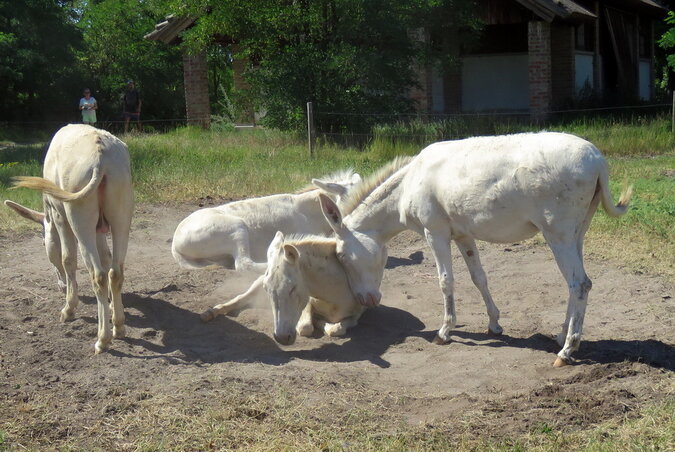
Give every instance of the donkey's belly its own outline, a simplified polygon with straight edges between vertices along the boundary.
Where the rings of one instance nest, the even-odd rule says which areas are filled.
[[[469,236],[482,241],[497,243],[506,243],[524,240],[532,237],[540,230],[526,217],[521,217],[513,215],[487,215],[483,213],[467,217],[454,218],[451,222],[452,233],[453,237]]]

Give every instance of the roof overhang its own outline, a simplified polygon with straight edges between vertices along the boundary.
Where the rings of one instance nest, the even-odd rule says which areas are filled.
[[[552,22],[558,20],[573,22],[581,22],[597,19],[596,13],[590,11],[573,0],[515,0],[520,4],[541,19],[547,22]],[[664,17],[668,10],[654,0],[610,0],[602,3],[608,6],[614,6],[652,16],[658,18]]]
[[[551,22],[556,19],[559,19],[578,22],[576,21],[592,20],[596,18],[595,14],[571,0],[515,0],[520,4],[534,13],[538,17],[547,22]]]
[[[191,17],[178,17],[171,15],[166,18],[166,20],[155,25],[155,29],[143,37],[146,39],[160,41],[166,44],[170,44],[176,41],[180,33],[194,24],[197,18]]]

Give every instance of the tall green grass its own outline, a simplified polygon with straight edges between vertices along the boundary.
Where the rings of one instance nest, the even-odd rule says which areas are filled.
[[[512,119],[499,119],[484,117],[463,116],[445,120],[432,122],[417,120],[380,125],[373,128],[373,137],[366,150],[381,158],[389,159],[401,154],[413,155],[428,144],[439,141],[460,139],[472,136],[497,135],[545,130],[571,133],[582,137],[592,142],[607,156],[655,155],[671,152],[675,146],[675,135],[671,131],[671,123],[667,117],[636,117],[629,121],[603,118],[587,119],[579,119],[569,122],[555,122],[543,125],[535,125]]]
[[[161,135],[131,136],[127,139],[131,155],[138,200],[151,202],[186,201],[209,195],[220,198],[240,198],[294,190],[307,184],[311,179],[340,169],[350,167],[363,171],[371,171],[381,164],[380,160],[372,161],[369,155],[353,150],[344,150],[327,147],[319,149],[317,158],[309,159],[307,146],[294,135],[266,129],[236,130],[225,134],[188,128]]]

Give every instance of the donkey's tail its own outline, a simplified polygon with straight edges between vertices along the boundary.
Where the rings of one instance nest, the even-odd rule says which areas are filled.
[[[90,180],[84,188],[74,193],[67,191],[59,187],[54,183],[44,178],[40,177],[19,176],[13,178],[13,184],[14,188],[22,187],[41,191],[61,201],[67,202],[80,200],[87,197],[95,191],[105,176],[99,167],[95,167]]]
[[[598,182],[602,205],[607,214],[613,217],[618,217],[623,215],[627,212],[632,194],[632,186],[626,186],[621,193],[618,204],[614,205],[613,202],[612,195],[609,189],[609,178],[607,165],[605,164],[601,170],[599,175]]]

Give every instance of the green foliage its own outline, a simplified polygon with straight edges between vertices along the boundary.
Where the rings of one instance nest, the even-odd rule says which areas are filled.
[[[472,2],[464,0],[326,0],[287,2],[268,0],[253,2],[194,0],[187,2],[176,2],[174,10],[177,14],[199,16],[198,24],[185,34],[189,45],[197,48],[205,46],[214,35],[225,35],[235,39],[240,47],[234,58],[247,57],[250,64],[245,76],[251,87],[255,106],[268,112],[265,120],[268,125],[284,129],[298,129],[305,123],[304,104],[312,100],[319,112],[363,112],[384,113],[410,111],[412,105],[405,94],[415,83],[414,67],[416,62],[428,62],[444,54],[444,63],[448,63],[448,53],[432,51],[448,47],[446,42],[430,47],[422,42],[414,31],[426,26],[436,36],[448,36],[449,30],[472,24],[469,13]],[[352,115],[317,115],[316,122],[319,129],[331,132],[365,130],[375,122],[375,118]]]
[[[81,39],[75,25],[77,14],[72,1],[32,0],[2,0],[0,4],[0,99],[0,119],[16,121],[33,121],[47,119],[65,119],[69,112],[77,112],[77,96],[81,90],[78,70],[75,64],[74,51],[81,46]],[[71,92],[70,96],[63,95]]]
[[[666,23],[671,26],[662,36],[659,41],[659,45],[664,49],[669,50],[675,48],[675,12],[669,11],[667,16],[665,20]],[[675,54],[671,54],[667,55],[667,62],[671,69],[675,69]]]
[[[184,118],[184,98],[182,82],[182,65],[179,48],[144,39],[144,35],[153,30],[155,24],[161,20],[167,12],[164,0],[151,0],[140,2],[136,0],[86,1],[81,19],[78,24],[84,38],[84,51],[78,53],[78,64],[87,74],[99,104],[100,117],[115,120],[120,119],[122,109],[121,98],[128,78],[134,80],[143,97],[143,118]]]

